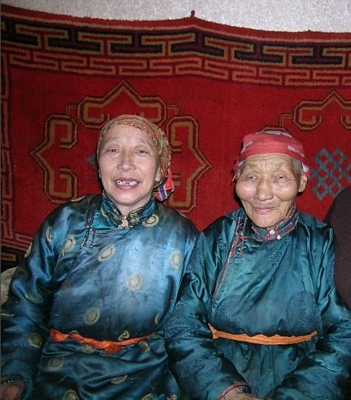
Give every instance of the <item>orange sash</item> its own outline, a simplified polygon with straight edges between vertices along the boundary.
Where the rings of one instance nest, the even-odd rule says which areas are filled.
[[[100,341],[89,338],[84,337],[77,333],[72,333],[66,334],[59,331],[55,329],[51,329],[50,334],[54,341],[61,342],[69,338],[73,339],[79,342],[90,346],[96,349],[103,350],[108,354],[112,354],[122,350],[124,346],[135,344],[148,338],[152,336],[153,334],[148,335],[140,337],[117,342],[110,341],[106,340]]]
[[[260,334],[253,336],[249,336],[245,334],[231,334],[223,331],[219,331],[214,328],[209,324],[213,339],[223,338],[237,341],[255,344],[272,345],[287,345],[299,343],[311,340],[316,334],[317,336],[317,331],[313,331],[313,332],[307,335],[295,336],[281,336],[277,334],[272,336],[267,336]]]

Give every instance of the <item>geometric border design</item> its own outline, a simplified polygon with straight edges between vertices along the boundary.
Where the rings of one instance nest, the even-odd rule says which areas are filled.
[[[283,33],[255,31],[218,25],[218,29],[213,28],[214,24],[192,17],[174,21],[153,21],[152,25],[140,22],[140,30],[137,29],[138,22],[134,21],[132,31],[128,22],[92,20],[88,27],[84,22],[72,24],[69,17],[58,22],[50,14],[38,13],[35,19],[24,15],[20,18],[11,12],[12,8],[8,6],[3,6],[2,25],[2,52],[9,52],[9,63],[14,66],[22,66],[52,71],[110,77],[190,76],[195,75],[222,81],[292,87],[351,87],[351,33],[325,35],[325,39],[318,33],[308,32],[296,33],[293,40]],[[55,25],[50,27],[50,18]],[[14,45],[18,50],[13,53]]]

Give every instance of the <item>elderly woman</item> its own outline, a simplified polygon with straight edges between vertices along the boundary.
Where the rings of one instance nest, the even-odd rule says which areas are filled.
[[[163,328],[174,306],[181,279],[197,235],[195,227],[189,220],[158,202],[166,199],[173,189],[170,170],[171,154],[165,133],[146,119],[132,115],[124,115],[110,121],[102,130],[97,147],[97,159],[103,190],[102,195],[89,195],[59,207],[42,224],[12,282],[8,300],[4,305],[2,325],[2,399],[15,399],[22,392],[22,399],[98,400],[109,399],[164,399],[178,394],[177,384],[169,370]]]
[[[235,163],[236,192],[243,207],[218,219],[199,236],[188,271],[184,278],[177,305],[166,327],[167,348],[172,359],[171,366],[180,385],[191,399],[248,399],[267,398],[283,400],[330,399],[346,399],[346,384],[351,365],[351,314],[337,296],[333,280],[334,240],[332,231],[326,224],[298,211],[295,202],[296,196],[305,190],[309,172],[301,144],[288,133],[279,131],[264,131],[244,137],[242,150]]]

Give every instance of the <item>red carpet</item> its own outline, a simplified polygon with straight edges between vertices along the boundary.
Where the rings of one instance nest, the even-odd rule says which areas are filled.
[[[110,118],[122,113],[141,114],[159,125],[167,132],[173,151],[173,171],[177,189],[169,203],[192,219],[200,229],[225,212],[237,207],[231,182],[231,169],[243,135],[270,126],[285,127],[304,144],[313,172],[307,191],[297,200],[301,210],[323,218],[334,197],[343,187],[351,185],[351,34],[265,32],[210,23],[192,16],[181,20],[149,22],[130,22],[84,19],[33,12],[2,5],[2,269],[16,265],[44,217],[59,204],[81,195],[100,191],[93,163],[96,142],[101,126]]]

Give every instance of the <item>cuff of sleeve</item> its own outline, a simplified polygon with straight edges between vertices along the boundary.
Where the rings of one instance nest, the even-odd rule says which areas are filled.
[[[217,396],[215,400],[220,400],[228,393],[232,390],[236,388],[240,388],[242,392],[246,393],[250,393],[249,387],[247,383],[245,382],[238,382],[228,387],[219,394],[219,396]]]

